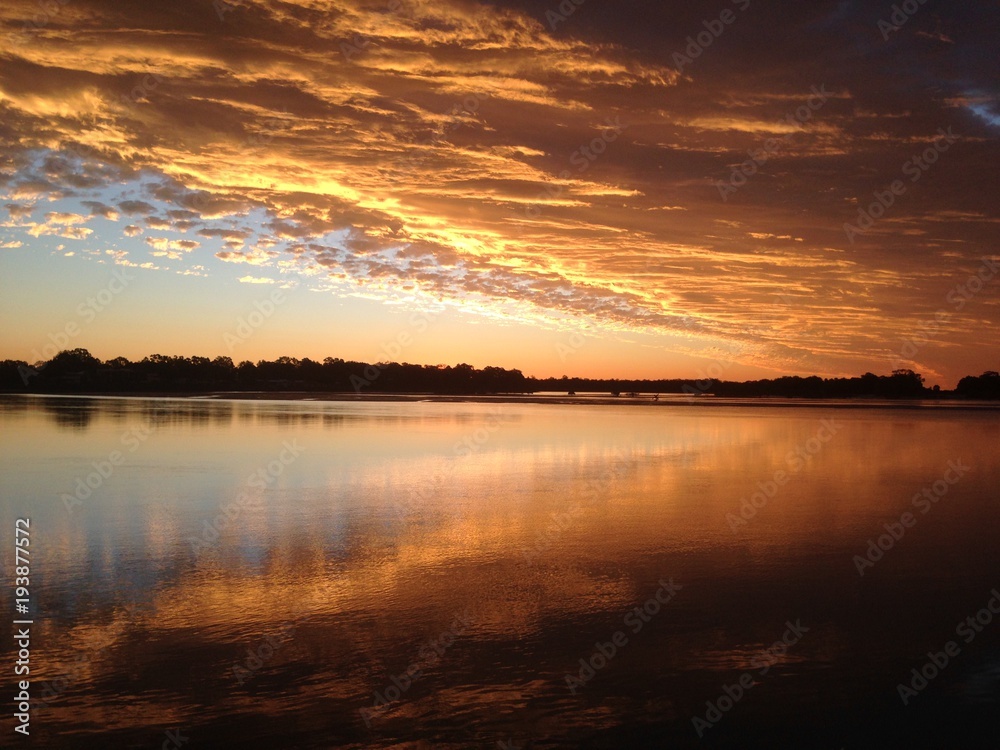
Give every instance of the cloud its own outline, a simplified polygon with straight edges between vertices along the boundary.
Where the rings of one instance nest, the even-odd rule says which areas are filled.
[[[255,234],[251,230],[242,229],[207,228],[198,230],[197,234],[203,237],[210,238],[219,238],[224,240],[224,246],[230,251],[242,249],[247,241]],[[221,254],[216,256],[222,258]]]
[[[79,240],[85,239],[94,232],[91,228],[75,226],[87,222],[89,217],[73,213],[59,212],[49,212],[44,215],[45,223],[32,223],[27,230],[30,235],[37,237],[45,235],[50,235]]]
[[[154,263],[149,261],[141,263],[136,263],[125,258],[116,258],[114,262],[117,265],[121,265],[126,267],[141,268],[147,270],[155,270],[159,271],[166,270],[164,267],[158,266]]]
[[[129,216],[147,214],[152,214],[156,210],[154,206],[144,201],[132,200],[125,200],[118,203],[118,208],[125,214]]]
[[[78,214],[59,212],[47,212],[44,218],[47,223],[55,225],[72,225],[84,223],[88,221],[89,217]]]
[[[996,25],[982,9],[949,6],[937,20],[919,15],[884,45],[875,25],[882,9],[780,2],[766,14],[753,5],[680,76],[670,56],[703,28],[698,5],[646,4],[609,13],[576,13],[554,33],[545,22],[546,4],[403,3],[395,13],[377,1],[253,3],[226,14],[224,35],[210,3],[182,0],[169,14],[87,0],[73,0],[31,43],[8,50],[0,77],[4,125],[4,195],[11,201],[79,200],[93,215],[124,223],[122,233],[195,230],[220,261],[278,267],[283,274],[391,300],[402,289],[492,315],[513,315],[548,326],[579,318],[610,332],[649,332],[673,350],[737,341],[743,358],[763,366],[837,373],[870,367],[941,303],[949,284],[993,245],[996,86],[987,73]],[[850,244],[842,227],[949,123],[964,137],[872,232]],[[773,136],[782,143],[727,202],[717,189]],[[188,265],[192,248],[163,237],[146,237],[153,252]],[[87,237],[91,228],[47,219],[21,231]],[[806,120],[789,119],[822,84],[834,94]],[[951,341],[972,348],[978,340],[975,321],[957,319]],[[0,20],[16,23],[35,6],[26,1],[4,5]],[[935,213],[962,208],[986,221],[941,221]],[[32,209],[10,203],[11,220],[30,220]],[[937,44],[947,51],[947,61],[926,52]],[[995,308],[983,308],[991,324],[1000,324]]]
[[[269,264],[272,259],[279,255],[275,252],[269,252],[256,248],[249,251],[243,252],[236,250],[227,250],[218,252],[214,255],[221,260],[232,263],[244,263],[257,266]]]
[[[198,241],[186,240],[176,240],[160,237],[145,237],[143,241],[148,245],[154,249],[151,253],[154,257],[166,257],[173,260],[178,260],[182,259],[184,253],[189,253],[201,246]]]
[[[111,221],[117,221],[119,217],[119,213],[112,207],[98,201],[82,201],[81,204],[90,209],[91,216],[100,216]]]
[[[70,227],[43,224],[36,225],[29,229],[29,234],[38,237],[45,235],[53,235],[69,239],[84,240],[93,233],[92,229],[84,227]]]
[[[260,277],[255,277],[247,275],[239,278],[237,280],[242,283],[255,284],[273,284],[277,282],[273,279]]]
[[[5,206],[11,219],[16,221],[21,219],[28,218],[32,215],[34,207],[33,205],[28,205],[8,203]]]

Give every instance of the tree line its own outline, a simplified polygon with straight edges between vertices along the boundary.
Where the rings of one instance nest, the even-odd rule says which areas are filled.
[[[103,362],[84,349],[61,351],[49,360],[34,364],[13,360],[0,361],[0,390],[7,392],[63,393],[191,393],[213,391],[291,391],[438,394],[524,394],[547,392],[571,394],[586,392],[614,395],[647,394],[680,394],[733,397],[840,398],[870,397],[895,399],[956,398],[1000,400],[1000,374],[994,371],[962,378],[954,392],[925,387],[923,376],[910,370],[896,370],[888,376],[869,373],[854,378],[787,377],[741,382],[714,380],[657,379],[534,378],[524,376],[520,370],[495,367],[476,368],[465,363],[453,366],[358,362],[329,357],[319,361],[282,356],[274,360],[232,362],[231,357],[185,357],[154,354],[134,362],[120,356]]]

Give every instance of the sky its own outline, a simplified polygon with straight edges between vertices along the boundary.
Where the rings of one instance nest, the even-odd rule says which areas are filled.
[[[0,357],[37,362],[64,348],[84,347],[102,359],[158,353],[256,360],[281,356],[515,367],[535,376],[758,378],[789,374],[839,376],[910,368],[949,388],[963,375],[1000,369],[997,169],[1000,153],[1000,84],[996,59],[1000,2],[802,2],[798,0],[467,2],[463,0],[182,0],[156,4],[121,0],[4,0],[0,22]]]

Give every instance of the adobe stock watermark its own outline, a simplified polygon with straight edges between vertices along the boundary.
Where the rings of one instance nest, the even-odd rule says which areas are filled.
[[[697,373],[698,380],[685,384],[681,390],[689,397],[687,401],[692,402],[698,397],[706,394],[726,371],[737,364],[737,358],[747,350],[747,345],[738,344],[731,349],[723,352],[729,358],[718,358],[707,367],[699,369]],[[761,329],[751,326],[742,330],[746,336],[756,336],[762,333]],[[685,321],[689,320],[693,321],[693,326],[705,331],[705,325],[698,319],[685,316]]]
[[[686,37],[687,44],[683,53],[676,51],[672,54],[672,60],[679,74],[683,72],[684,68],[692,64],[697,59],[725,32],[726,28],[734,24],[738,17],[731,9],[725,8],[720,13],[717,19],[705,20],[701,23],[706,28],[693,36]],[[750,6],[752,0],[731,0],[732,4],[737,6],[741,12],[746,11]]]
[[[407,154],[396,159],[392,163],[392,168],[405,172],[415,170],[419,164],[428,158],[427,147],[435,147],[443,143],[448,143],[447,135],[461,128],[469,119],[477,114],[483,102],[490,96],[488,92],[474,92],[455,102],[448,111],[444,113],[444,120],[434,131],[430,137],[421,140],[407,145]]]
[[[587,0],[563,0],[554,8],[548,9],[544,15],[551,31],[555,31],[560,23],[565,23],[576,11],[580,7],[585,4]]]
[[[897,684],[897,692],[904,706],[908,706],[911,700],[916,697],[950,664],[952,660],[960,655],[962,648],[956,640],[948,640],[939,652],[928,651],[928,661],[919,667],[911,669],[909,682]],[[994,615],[1000,615],[1000,591],[994,587],[990,592],[991,597],[983,608],[958,623],[955,629],[955,633],[965,645],[971,644],[980,633],[994,621]]]
[[[1000,264],[995,258],[982,258],[982,264],[977,273],[967,278],[965,282],[958,284],[950,290],[946,296],[946,300],[951,303],[956,311],[960,311],[1000,273]]]
[[[247,149],[255,149],[264,147],[270,145],[274,139],[274,132],[282,128],[287,124],[290,113],[286,110],[282,109],[277,114],[273,114],[269,117],[256,124],[252,133],[247,136],[244,142]]]
[[[907,530],[915,527],[919,519],[914,513],[907,511],[902,513],[898,521],[883,524],[886,533],[868,540],[868,545],[864,555],[855,555],[852,560],[860,576],[864,576],[867,569],[872,568],[905,536]],[[942,478],[936,480],[914,495],[911,500],[911,505],[918,510],[921,516],[925,515],[973,468],[962,463],[961,459],[949,460]]]
[[[723,684],[722,693],[717,699],[706,701],[706,711],[704,717],[696,716],[692,718],[693,726],[699,738],[703,737],[705,732],[721,721],[725,714],[744,698],[749,691],[760,683],[755,678],[755,673],[761,677],[765,676],[772,666],[780,661],[791,647],[795,646],[809,629],[801,624],[801,620],[797,619],[794,623],[786,621],[786,629],[781,638],[769,647],[757,653],[750,661],[752,669],[745,672],[732,684]]]
[[[408,331],[404,330],[399,332],[394,338],[383,343],[380,348],[381,353],[390,358],[397,361],[405,349],[413,345],[416,337]],[[361,376],[353,374],[350,377],[350,382],[356,393],[360,394],[361,390],[372,385],[381,375],[389,363],[381,362],[374,365],[368,365],[363,371]],[[429,326],[437,320],[437,316],[426,313],[412,313],[407,322],[417,335],[422,334],[428,330]]]
[[[370,39],[359,34],[354,34],[349,41],[340,43],[340,50],[342,54],[347,60],[352,62],[355,57],[366,49],[371,43]],[[409,5],[411,9],[420,8],[429,4],[432,0],[390,0],[386,4],[385,8],[386,12],[394,14],[399,12]]]
[[[177,750],[185,745],[189,742],[190,738],[182,734],[179,728],[165,730],[163,735],[166,739],[161,742],[160,750]]]
[[[706,367],[700,368],[697,373],[698,380],[685,384],[682,388],[682,392],[688,395],[690,401],[707,393],[724,373],[736,364],[736,358],[743,350],[738,347],[732,351],[726,353],[730,355],[731,359],[718,358]]]
[[[777,469],[770,480],[758,482],[756,491],[748,497],[741,498],[739,514],[727,513],[726,520],[734,534],[744,527],[777,495],[778,491],[802,471],[807,465],[810,458],[820,453],[841,429],[844,425],[832,419],[823,419],[814,435],[788,452],[785,457],[787,469]]]
[[[565,680],[567,687],[573,695],[588,682],[594,678],[599,671],[606,667],[629,642],[629,637],[624,630],[616,630],[606,642],[596,641],[593,654],[579,659],[580,668],[576,675],[566,673]],[[640,606],[637,606],[624,615],[623,624],[636,636],[664,607],[672,601],[682,586],[675,583],[672,577],[665,581],[661,578],[659,582],[660,586],[653,595]]]
[[[856,237],[872,229],[876,222],[884,216],[888,210],[894,206],[898,198],[906,193],[909,186],[901,179],[896,179],[883,190],[873,192],[875,200],[866,207],[859,208],[856,224],[844,223],[843,228],[850,243],[854,245]],[[903,175],[909,177],[911,184],[918,182],[953,144],[957,142],[960,136],[953,134],[951,126],[947,128],[940,128],[932,144],[922,152],[914,155],[903,164],[901,170]]]
[[[570,155],[569,162],[575,169],[575,174],[582,174],[607,151],[610,144],[615,142],[628,127],[620,122],[620,116],[607,117],[602,125],[600,135],[594,138],[588,143],[583,144]],[[535,198],[540,202],[526,205],[523,210],[526,217],[531,218],[537,218],[541,213],[541,206],[545,205],[545,201],[558,200],[565,192],[564,186],[556,182],[551,182]],[[559,180],[568,181],[573,177],[574,172],[568,169],[564,169],[559,174]]]
[[[246,509],[257,506],[257,499],[244,491],[233,502],[219,504],[219,514],[212,519],[204,520],[201,536],[192,536],[188,538],[192,551],[196,558],[208,550],[212,549],[221,536],[242,514]],[[296,439],[282,443],[282,449],[276,458],[253,472],[246,480],[247,487],[263,491],[275,483],[284,472],[305,450]]]
[[[1000,274],[1000,263],[994,258],[982,258],[982,263],[978,271],[963,282],[955,285],[946,295],[945,300],[952,305],[952,310],[941,308],[935,312],[934,319],[921,325],[918,330],[906,338],[899,352],[892,357],[892,370],[903,368],[905,362],[911,362],[920,349],[934,338],[942,333],[944,325],[954,316],[955,312],[959,312]]]
[[[110,650],[112,644],[109,643],[91,651],[78,654],[71,666],[60,664],[60,673],[43,684],[41,697],[32,701],[32,711],[37,714],[42,710],[48,708],[89,672],[96,658],[104,656],[106,651]]]
[[[31,18],[24,22],[22,28],[18,31],[10,31],[5,38],[5,45],[12,48],[28,43],[30,36],[47,26],[60,12],[63,6],[69,4],[72,0],[39,0],[36,4],[38,10]]]
[[[62,329],[48,334],[49,343],[44,345],[40,354],[37,349],[33,349],[31,355],[34,362],[51,360],[56,354],[68,348],[71,340],[80,334],[85,326],[95,321],[99,314],[111,306],[117,296],[127,289],[129,284],[136,279],[121,269],[115,269],[112,273],[112,278],[98,292],[85,298],[75,309],[77,316],[82,319],[82,323],[72,320],[67,322]]]
[[[504,425],[508,423],[505,411],[500,407],[494,407],[487,414],[482,425],[464,436],[453,445],[453,454],[455,458],[465,458],[479,452]],[[457,464],[451,461],[444,469],[435,474],[428,488],[412,488],[407,498],[394,500],[394,507],[398,518],[403,519],[415,512],[430,498],[436,494],[436,485],[446,479],[455,471]]]
[[[157,74],[149,73],[142,77],[138,84],[132,88],[128,94],[121,95],[120,100],[128,107],[133,107],[148,98],[150,93],[161,83],[166,80]]]
[[[280,627],[276,633],[264,637],[263,641],[254,648],[246,647],[246,657],[231,666],[232,675],[235,679],[238,685],[243,686],[254,676],[286,645],[291,641],[295,631],[309,616],[296,623],[292,622],[286,623]]]
[[[235,347],[248,341],[275,313],[278,307],[286,301],[286,295],[280,290],[273,290],[267,298],[253,302],[254,310],[248,314],[238,318],[234,330],[223,333],[223,342],[226,346],[229,353],[233,353]]]
[[[415,683],[425,676],[424,670],[438,663],[444,655],[473,624],[475,619],[468,609],[455,616],[447,629],[424,642],[418,650],[417,658],[398,675],[391,675],[389,684],[380,691],[375,691],[373,704],[370,708],[362,707],[359,712],[367,727],[371,728],[373,719],[381,715],[402,698]]]
[[[720,180],[716,180],[716,186],[723,200],[727,202],[730,195],[736,192],[770,160],[775,157],[795,133],[789,133],[779,138],[769,138],[763,144],[762,148],[748,150],[748,159],[732,169],[728,183]],[[824,83],[818,89],[815,85],[811,89],[812,95],[805,104],[785,116],[785,121],[794,126],[802,126],[811,120],[814,114],[826,104],[832,94],[826,90]]]
[[[568,337],[567,343],[557,342],[555,346],[555,350],[559,357],[561,363],[565,363],[569,357],[574,355],[587,344],[586,340],[580,333],[574,332]]]
[[[925,4],[928,0],[904,0],[904,2],[897,4],[893,4],[891,7],[892,12],[887,19],[880,19],[877,23],[877,27],[881,33],[884,41],[888,41],[890,34],[900,31],[902,27],[920,10],[921,6]]]
[[[557,538],[573,525],[579,517],[583,515],[586,509],[593,507],[604,497],[614,481],[625,475],[634,468],[639,458],[628,458],[616,448],[613,462],[594,479],[589,481],[581,499],[570,502],[560,510],[549,514],[550,522],[537,532],[533,545],[529,548],[522,551],[522,556],[527,564],[533,564],[535,560],[551,548]]]
[[[31,709],[36,717],[44,710],[49,709],[64,695],[89,675],[100,659],[108,657],[112,654],[117,644],[115,635],[109,635],[104,643],[94,645],[89,637],[81,644],[74,644],[75,659],[68,667],[65,663],[52,664],[60,669],[58,674],[42,683],[40,697],[32,698]],[[154,614],[154,609],[142,604],[130,603],[121,607],[128,615],[121,627],[134,627],[139,614]]]
[[[150,423],[141,427],[131,427],[121,435],[119,441],[126,450],[122,451],[117,449],[111,451],[104,460],[90,462],[94,470],[83,477],[77,477],[73,493],[62,493],[60,497],[66,510],[71,514],[97,491],[113,476],[117,467],[125,463],[129,455],[135,453],[149,438],[155,430],[154,424]]]
[[[213,0],[212,5],[220,22],[226,22],[225,15],[237,9],[244,7],[244,2],[241,0]]]

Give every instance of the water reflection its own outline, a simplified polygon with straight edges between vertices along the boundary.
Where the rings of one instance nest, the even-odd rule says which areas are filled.
[[[914,412],[456,404],[221,402],[170,400],[0,398],[5,485],[3,528],[21,514],[33,518],[33,580],[41,605],[38,629],[38,747],[159,747],[163,731],[180,727],[193,746],[220,747],[255,741],[270,747],[391,747],[406,741],[445,747],[555,747],[699,746],[691,720],[773,646],[791,620],[809,630],[756,677],[754,687],[705,737],[715,747],[934,746],[990,729],[997,702],[1000,629],[984,631],[910,711],[900,705],[895,685],[1000,583],[997,513],[999,424],[995,413]],[[975,468],[863,578],[851,560],[957,457]],[[565,678],[621,629],[629,641],[578,690],[570,691]],[[682,585],[675,598],[633,633],[625,618],[668,578]],[[778,492],[736,529],[727,519],[780,469],[790,475]],[[116,452],[125,458],[70,510],[62,498]],[[824,419],[838,422],[836,434],[792,473],[789,456],[815,436]],[[366,714],[393,686],[399,694],[388,708]],[[963,726],[944,728],[943,716],[962,716]],[[132,451],[124,438],[149,432]]]

